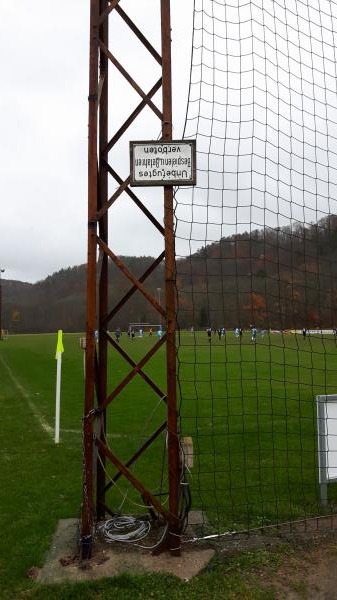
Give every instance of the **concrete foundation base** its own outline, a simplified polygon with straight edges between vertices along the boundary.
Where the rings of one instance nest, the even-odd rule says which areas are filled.
[[[184,580],[189,580],[207,566],[214,553],[213,549],[202,549],[185,544],[180,557],[174,557],[168,551],[154,557],[149,550],[138,549],[130,545],[126,548],[118,543],[110,544],[94,544],[92,559],[84,561],[79,561],[77,544],[78,536],[78,519],[61,519],[59,523],[52,542],[45,564],[38,574],[37,580],[43,583],[58,583],[68,581],[83,581],[115,576],[126,572],[136,574],[154,572],[165,572],[176,576]]]

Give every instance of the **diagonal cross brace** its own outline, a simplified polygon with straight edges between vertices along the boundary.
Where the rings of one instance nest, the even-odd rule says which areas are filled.
[[[167,427],[167,422],[165,421],[152,435],[137,451],[125,464],[126,467],[130,467],[143,453],[153,442]],[[118,480],[122,475],[122,474],[119,470],[105,487],[105,491],[108,491]]]
[[[131,189],[128,186],[125,191],[138,207],[147,217],[158,230],[164,237],[165,231],[163,227],[148,210]],[[108,163],[105,163],[105,166],[110,175],[121,185],[123,184],[123,180],[120,177],[111,167]],[[127,179],[130,180],[130,177]]]
[[[137,288],[152,305],[162,316],[166,318],[166,312],[153,296],[148,291],[142,284],[139,280],[117,256],[113,252],[103,240],[97,237],[97,243],[101,248],[112,260],[115,264],[123,273]]]
[[[128,374],[113,391],[99,406],[100,411],[105,410],[106,408],[111,402],[133,378],[137,374],[139,374],[161,399],[166,399],[166,395],[160,389],[142,369],[142,368],[159,348],[166,340],[165,334],[142,359],[136,364],[127,353],[106,333],[109,341],[114,347],[133,368]]]
[[[111,151],[110,150],[122,136],[147,104],[146,100],[142,100],[137,106],[124,123],[117,131],[110,140],[105,149],[105,152]],[[146,98],[152,98],[160,88],[162,84],[162,80],[161,76],[158,80],[148,93]]]
[[[107,212],[110,207],[126,189],[129,185],[130,177],[128,177],[119,187],[112,195],[108,201],[103,205],[97,213],[97,220],[100,220],[105,213]]]
[[[116,11],[133,32],[143,44],[145,47],[159,64],[161,67],[162,63],[162,59],[158,52],[154,48],[147,39],[138,28],[135,24],[129,17],[122,9],[119,5],[116,7]]]
[[[103,453],[117,468],[130,482],[134,488],[138,490],[145,499],[161,514],[168,520],[169,514],[151,492],[145,488],[141,482],[135,477],[122,461],[121,461],[113,454],[109,448],[107,448],[99,438],[95,438],[95,443],[98,447],[101,453]]]
[[[100,40],[99,45],[101,49],[104,53],[129,83],[133,88],[143,99],[161,121],[163,117],[162,113],[152,101],[148,97],[146,94],[136,82],[129,74],[105,45]]]
[[[137,291],[137,286],[133,285],[130,289],[110,312],[106,319],[105,323],[108,323],[113,317],[133,294]],[[143,274],[139,279],[142,284],[147,278],[163,260],[165,256],[164,250],[157,258]]]
[[[109,0],[110,4],[101,14],[98,20],[98,25],[102,25],[105,20],[109,15],[117,6],[119,4],[120,0]]]

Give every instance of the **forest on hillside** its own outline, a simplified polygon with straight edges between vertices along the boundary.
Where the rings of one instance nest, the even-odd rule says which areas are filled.
[[[190,256],[176,259],[177,305],[177,324],[179,328],[232,327],[238,326],[247,327],[251,323],[268,328],[331,327],[337,325],[337,216],[329,215],[317,223],[272,229],[267,227],[222,238],[219,242],[207,244]],[[59,329],[70,332],[85,331],[85,315],[86,265],[82,265],[62,270],[34,284],[2,280],[2,303],[3,327],[12,332],[47,332]],[[130,322],[159,323],[159,316],[138,290],[108,326],[110,330],[120,326],[125,331]],[[113,308],[132,285],[112,262],[109,268],[109,307]],[[165,283],[163,262],[146,280],[146,287],[156,297],[159,288],[163,304]],[[146,271],[153,261],[152,257],[135,257],[120,257],[138,278]]]

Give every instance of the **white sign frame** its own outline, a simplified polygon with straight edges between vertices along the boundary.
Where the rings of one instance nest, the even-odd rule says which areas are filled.
[[[318,455],[319,475],[319,479],[321,495],[321,501],[324,506],[328,504],[327,486],[329,482],[337,480],[337,394],[321,395],[316,396],[317,410]]]
[[[192,186],[196,185],[196,140],[142,141],[130,141],[130,186]]]

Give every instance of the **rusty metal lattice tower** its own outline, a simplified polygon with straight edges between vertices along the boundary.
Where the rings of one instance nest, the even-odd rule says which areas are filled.
[[[173,186],[164,186],[164,228],[129,186],[130,178],[123,179],[109,162],[109,152],[119,141],[145,107],[149,108],[161,122],[162,140],[172,140],[171,45],[170,16],[170,0],[158,0],[158,8],[161,12],[161,33],[162,49],[160,55],[121,6],[123,0],[91,0],[90,17],[89,131],[88,150],[88,237],[85,407],[83,423],[84,443],[84,476],[81,533],[82,557],[90,557],[94,522],[104,518],[107,507],[105,496],[108,489],[104,466],[109,461],[116,469],[115,480],[124,475],[130,483],[167,522],[167,534],[164,544],[174,554],[180,554],[179,492],[180,478],[180,463],[176,400],[175,289],[175,266],[173,196]],[[141,376],[151,388],[167,404],[166,419],[128,461],[124,462],[106,446],[106,416],[110,403],[136,375]],[[118,199],[125,192],[164,237],[164,250],[142,276],[137,278],[112,250],[108,238],[108,223],[109,209]],[[108,323],[138,289],[165,321],[166,333],[137,364],[108,334]],[[130,36],[135,35],[161,69],[161,76],[147,93],[142,89],[109,49],[109,20],[113,12],[127,25]],[[134,475],[129,468],[145,451],[160,434],[167,429],[169,505],[167,509]],[[108,135],[109,100],[108,95],[108,75],[110,67],[116,69],[140,97],[140,102],[110,139]],[[107,389],[107,361],[109,343],[132,368],[125,378],[112,390]],[[113,262],[130,282],[129,290],[113,309],[108,306],[109,261]],[[166,345],[166,389],[165,393],[142,369],[162,345]],[[165,307],[161,306],[155,297],[146,287],[146,279],[163,260],[165,260]],[[162,87],[162,110],[157,107],[152,98]],[[108,185],[109,176],[119,185],[117,189],[109,198]],[[96,328],[99,332],[98,349],[95,340]],[[95,460],[98,452],[101,460]]]

